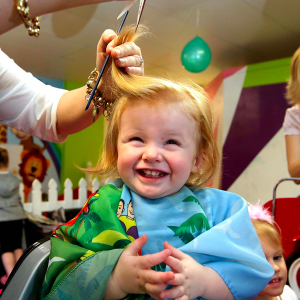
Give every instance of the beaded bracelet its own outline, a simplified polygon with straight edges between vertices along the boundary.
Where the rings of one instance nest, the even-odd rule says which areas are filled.
[[[92,111],[93,118],[93,122],[95,122],[96,117],[99,113],[101,106],[103,109],[103,115],[107,118],[107,120],[110,115],[112,107],[113,107],[114,101],[106,101],[106,100],[102,98],[102,95],[100,91],[96,89],[94,95],[92,99],[93,107],[93,113]],[[97,69],[98,68],[95,68],[88,77],[86,93],[86,100],[89,101],[90,96],[92,92],[98,77],[99,73]]]
[[[28,31],[28,34],[31,36],[39,37],[40,28],[39,24],[40,25],[38,17],[31,18],[29,12],[29,7],[28,0],[17,0],[16,3],[17,9],[22,19],[24,24]]]

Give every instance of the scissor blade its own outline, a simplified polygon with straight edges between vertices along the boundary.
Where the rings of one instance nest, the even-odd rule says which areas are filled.
[[[125,12],[131,8],[131,6],[138,0],[131,0],[125,7],[122,11],[117,18],[118,19],[122,16],[123,16]]]
[[[140,0],[139,12],[138,13],[136,27],[136,31],[138,27],[140,22],[143,11],[145,4],[146,0]]]

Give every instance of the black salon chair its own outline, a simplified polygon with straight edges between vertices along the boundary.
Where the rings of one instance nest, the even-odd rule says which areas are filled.
[[[33,245],[26,249],[14,268],[7,281],[2,291],[0,299],[3,300],[40,300],[41,291],[42,285],[47,268],[48,264],[48,260],[50,252],[50,243],[49,236],[43,239],[33,244]]]

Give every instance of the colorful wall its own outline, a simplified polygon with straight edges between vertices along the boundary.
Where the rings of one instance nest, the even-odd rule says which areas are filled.
[[[263,204],[272,198],[274,185],[282,178],[289,177],[287,167],[285,145],[282,126],[285,111],[288,106],[285,99],[285,88],[289,75],[290,58],[278,60],[231,69],[225,70],[207,86],[206,90],[213,100],[215,113],[216,138],[222,151],[222,174],[215,179],[214,186],[242,195],[247,201],[255,203],[260,199]],[[300,194],[300,187],[291,182],[281,184],[278,189],[278,197],[296,196]]]
[[[10,155],[10,171],[20,176],[25,184],[29,178],[27,186],[31,186],[35,176],[39,173],[38,168],[42,169],[42,160],[46,174],[42,177],[42,189],[43,193],[47,193],[49,179],[54,178],[61,185],[59,194],[63,194],[63,183],[67,177],[71,180],[74,188],[78,187],[78,183],[81,177],[85,177],[85,174],[75,166],[86,167],[89,161],[92,165],[96,163],[98,159],[103,138],[104,128],[104,121],[101,117],[97,122],[88,128],[76,134],[70,135],[64,144],[48,143],[39,139],[17,131],[11,128],[1,125],[1,142],[6,144]],[[67,81],[66,82],[38,77],[42,81],[53,86],[70,90],[80,87],[85,84],[76,83]],[[23,163],[25,155],[30,155],[30,165],[34,167],[34,171]],[[28,199],[30,202],[30,187],[28,187],[29,193]],[[36,152],[39,158],[33,156]]]
[[[81,167],[86,167],[88,162],[91,162],[93,166],[98,160],[101,146],[103,141],[104,129],[104,118],[100,117],[93,125],[78,133],[70,135],[62,146],[62,155],[61,182],[64,182],[66,178],[70,178],[73,183],[73,187],[78,187],[78,182],[81,177],[85,177],[85,174],[75,166],[75,164]],[[65,84],[65,89],[70,90],[80,87],[82,84],[67,81]]]
[[[222,163],[214,180],[212,186],[240,194],[249,202],[255,203],[260,199],[263,204],[271,199],[274,186],[281,178],[289,177],[287,169],[285,146],[282,125],[287,104],[285,98],[285,88],[289,75],[290,58],[286,58],[222,71],[206,88],[213,102],[215,121],[215,136],[221,149]],[[99,156],[100,149],[103,139],[104,119],[100,118],[96,123],[83,131],[68,137],[64,144],[49,143],[46,147],[44,142],[34,137],[33,142],[41,147],[45,147],[44,154],[46,158],[50,162],[44,187],[46,191],[48,180],[52,177],[63,183],[66,178],[70,178],[74,188],[78,186],[79,179],[86,176],[83,172],[76,168],[75,164],[82,167],[86,166],[88,162],[95,164]],[[296,196],[300,194],[300,187],[291,182],[281,184],[278,190],[278,197]],[[7,130],[6,139],[9,146],[16,157],[20,156],[20,141]],[[43,78],[38,78],[44,82],[59,87],[63,87],[69,90],[82,86],[80,83],[55,81]],[[20,158],[15,160],[14,167],[16,170],[20,163]],[[63,186],[61,186],[61,194],[63,191]]]

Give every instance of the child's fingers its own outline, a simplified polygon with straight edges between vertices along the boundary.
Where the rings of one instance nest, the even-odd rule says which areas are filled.
[[[173,288],[166,290],[163,291],[159,294],[161,298],[166,299],[176,299],[181,297],[184,296],[185,293],[184,288],[181,284],[180,286],[174,286]]]
[[[174,279],[171,280],[167,283],[170,285],[176,286],[181,285],[185,284],[184,283],[184,279],[185,279],[183,275],[181,274],[175,274],[175,275]]]
[[[158,295],[160,294],[156,294],[148,293],[150,296],[152,298],[156,300],[164,300]]]
[[[165,259],[167,260],[164,260],[164,263],[169,266],[172,270],[173,271],[177,273],[182,273],[183,271],[183,267],[181,261],[179,259],[172,257],[174,256],[170,256]]]
[[[166,289],[166,288],[168,284],[164,283],[155,283],[157,284],[151,283],[147,283],[146,282],[145,287],[147,294],[156,294],[159,298],[159,293]]]
[[[139,238],[133,241],[124,252],[126,251],[126,254],[129,255],[133,255],[133,256],[137,255],[137,254],[146,243],[147,241],[147,237],[148,236],[144,235]]]
[[[143,274],[139,276],[143,277],[144,282],[152,283],[154,284],[163,283],[167,283],[171,280],[174,280],[175,278],[175,274],[172,272],[157,272],[153,270],[149,269],[147,270],[143,270]]]
[[[141,257],[141,266],[143,269],[147,269],[159,264],[163,262],[170,256],[171,252],[169,249],[166,249],[162,251],[154,254],[149,254]]]
[[[180,297],[178,297],[175,299],[173,300],[189,300],[189,297],[185,294]]]
[[[185,254],[181,251],[171,245],[167,242],[164,242],[164,248],[167,249],[171,250],[171,255],[176,258],[180,260],[184,259],[186,256],[186,254]]]

